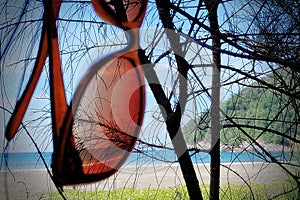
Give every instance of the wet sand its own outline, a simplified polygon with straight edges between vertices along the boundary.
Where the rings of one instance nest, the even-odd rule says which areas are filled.
[[[143,165],[137,166],[126,166],[110,178],[106,180],[91,184],[65,187],[67,189],[74,189],[83,191],[90,190],[113,190],[119,188],[166,188],[174,186],[184,185],[184,182],[179,165],[159,165],[147,166]],[[49,199],[48,192],[57,190],[56,189],[49,176],[46,170],[17,170],[12,172],[4,171],[0,172],[0,199]],[[244,182],[262,184],[283,183],[287,180],[288,176],[284,173],[282,169],[274,164],[260,163],[235,163],[233,164],[227,164],[221,167],[221,184],[226,184],[230,183],[235,184],[244,184]],[[195,165],[195,168],[200,184],[209,184],[209,165]]]

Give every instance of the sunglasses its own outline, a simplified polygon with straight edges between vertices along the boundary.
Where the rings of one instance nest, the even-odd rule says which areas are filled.
[[[62,1],[44,0],[44,22],[40,44],[33,71],[26,87],[21,97],[17,102],[12,115],[7,125],[5,135],[9,142],[16,134],[29,104],[45,63],[47,56],[49,56],[49,66],[51,110],[53,142],[54,151],[52,155],[52,170],[54,183],[59,187],[77,184],[94,182],[107,178],[119,170],[126,160],[134,147],[140,131],[144,116],[145,106],[145,93],[143,72],[138,54],[139,44],[139,29],[145,15],[147,0],[92,0],[92,4],[97,14],[105,21],[126,31],[129,40],[127,47],[96,62],[91,66],[80,81],[70,104],[67,103],[61,66],[56,26],[56,22]]]

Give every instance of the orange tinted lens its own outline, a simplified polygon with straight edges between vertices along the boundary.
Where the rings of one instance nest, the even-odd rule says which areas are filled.
[[[77,109],[74,115],[73,129],[71,139],[68,140],[64,154],[64,160],[62,166],[66,168],[60,171],[66,171],[73,177],[69,178],[65,178],[64,184],[88,182],[106,178],[118,170],[125,161],[133,148],[139,133],[143,118],[145,103],[145,95],[144,84],[140,69],[129,59],[124,57],[120,57],[102,67],[89,83],[80,100],[79,105],[75,105]]]
[[[95,10],[100,17],[104,20],[110,23],[118,26],[122,28],[138,28],[141,24],[143,20],[146,8],[147,2],[147,0],[92,0],[93,5]]]
[[[72,133],[62,146],[64,149],[57,150],[53,157],[53,164],[52,166],[56,181],[59,186],[97,181],[108,177],[118,170],[128,157],[135,144],[139,133],[143,118],[145,106],[145,92],[141,69],[130,59],[123,57],[118,57],[115,60],[104,66],[95,74],[82,95],[78,105],[74,105],[76,110],[73,119]],[[95,65],[103,64],[100,62]]]

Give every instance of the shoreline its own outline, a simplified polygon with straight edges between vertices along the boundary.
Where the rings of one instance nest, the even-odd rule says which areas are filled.
[[[154,165],[136,165],[124,166],[115,174],[106,180],[90,184],[64,187],[64,189],[75,189],[79,191],[112,190],[123,188],[168,188],[174,186],[178,186],[185,185],[181,172],[179,164]],[[35,199],[46,198],[50,191],[55,191],[56,189],[49,175],[45,169],[33,169],[29,170],[0,171],[0,182],[2,184],[0,191],[0,199],[29,199]],[[280,167],[273,163],[257,162],[249,162],[245,163],[228,163],[221,167],[220,185],[233,184],[241,185],[244,184],[244,180],[251,184],[262,184],[285,183],[287,177]],[[205,164],[195,164],[194,166],[200,184],[209,184],[210,179],[209,168],[209,163]],[[235,173],[239,173],[238,177]]]
[[[122,170],[129,168],[135,168],[138,166],[142,166],[148,168],[155,166],[156,167],[168,167],[172,166],[173,167],[178,167],[180,166],[178,162],[174,163],[162,163],[144,164],[138,164],[140,165],[134,164],[130,164],[126,165],[126,164],[121,167]],[[33,172],[31,173],[38,172],[42,172],[47,173],[47,169],[45,168],[12,168],[10,169],[0,169],[0,175],[1,177],[1,173],[21,173],[25,171],[26,172]],[[237,165],[254,165],[258,164],[267,163],[267,162],[258,161],[248,162],[241,162],[235,161],[237,162],[221,162],[221,165],[232,165],[230,166]],[[193,163],[194,166],[200,166],[198,165],[209,167],[210,163]],[[52,168],[49,167],[49,170],[52,174]]]

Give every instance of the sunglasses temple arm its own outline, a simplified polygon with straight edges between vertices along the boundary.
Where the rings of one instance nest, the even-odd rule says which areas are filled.
[[[60,131],[67,109],[66,95],[65,94],[63,78],[61,67],[60,59],[60,55],[58,42],[58,38],[56,25],[56,21],[57,17],[55,15],[54,10],[57,5],[61,3],[61,0],[54,2],[51,0],[44,0],[45,13],[45,17],[47,26],[48,44],[50,75],[50,89],[51,109],[52,125],[54,145],[55,146],[57,145],[56,142],[59,136]]]
[[[7,140],[10,140],[15,136],[24,116],[36,86],[41,74],[47,55],[48,51],[47,40],[47,34],[45,28],[46,27],[43,27],[40,45],[39,47],[38,54],[31,76],[21,97],[17,102],[15,108],[9,121],[6,128],[5,135]]]
[[[17,102],[15,108],[9,121],[6,127],[5,134],[7,140],[10,141],[16,134],[24,116],[27,109],[32,96],[43,69],[48,52],[48,38],[45,24],[44,24],[41,37],[38,53],[34,67],[31,76],[21,97]],[[60,7],[61,1],[57,1],[55,9],[55,16],[58,16],[59,9]]]

